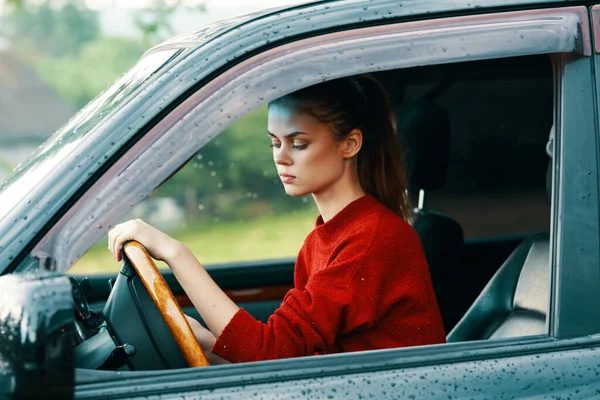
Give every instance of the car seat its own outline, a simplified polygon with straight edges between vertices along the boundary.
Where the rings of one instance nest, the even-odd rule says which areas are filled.
[[[429,267],[432,281],[447,333],[462,315],[460,305],[452,299],[456,295],[455,288],[464,279],[461,270],[461,256],[464,239],[463,230],[458,222],[443,213],[427,210],[425,206],[425,195],[427,191],[440,189],[445,182],[450,153],[450,130],[449,121],[446,111],[433,100],[420,100],[402,105],[396,116],[396,123],[401,149],[404,153],[409,183],[409,192],[419,194],[419,201],[411,216],[411,224],[420,238]]]

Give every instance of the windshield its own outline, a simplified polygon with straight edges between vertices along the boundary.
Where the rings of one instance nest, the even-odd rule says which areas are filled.
[[[4,217],[31,192],[36,185],[52,173],[56,166],[68,159],[80,141],[102,121],[115,110],[132,98],[131,94],[139,88],[142,84],[180,51],[179,48],[146,54],[135,66],[108,89],[102,93],[79,112],[43,144],[25,161],[21,163],[7,180],[0,184],[0,220]]]

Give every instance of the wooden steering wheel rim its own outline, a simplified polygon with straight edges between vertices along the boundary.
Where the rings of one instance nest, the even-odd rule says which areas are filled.
[[[154,302],[172,334],[187,363],[191,367],[195,367],[210,366],[206,356],[174,296],[158,269],[154,262],[143,245],[136,241],[130,241],[124,245],[123,250],[136,271],[147,291]]]

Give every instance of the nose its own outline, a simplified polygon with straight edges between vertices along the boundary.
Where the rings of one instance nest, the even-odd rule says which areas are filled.
[[[273,158],[276,165],[291,165],[292,161],[289,146],[285,145],[287,144],[283,144],[278,148],[274,148]]]

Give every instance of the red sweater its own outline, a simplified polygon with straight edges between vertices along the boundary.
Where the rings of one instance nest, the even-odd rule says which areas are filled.
[[[319,215],[314,230],[308,235],[296,261],[294,287],[286,294],[281,305],[265,324],[256,320],[242,309],[237,312],[218,338],[212,352],[233,363],[310,355],[442,343],[446,341],[440,314],[423,251],[418,237],[410,225],[379,203],[374,197],[366,195],[348,205],[325,224]]]

